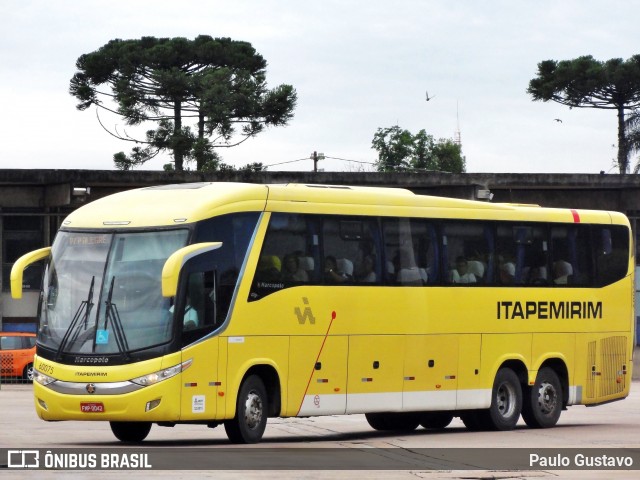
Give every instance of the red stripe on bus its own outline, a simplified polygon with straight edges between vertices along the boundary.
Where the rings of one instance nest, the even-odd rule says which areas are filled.
[[[580,223],[580,218],[579,213],[575,210],[572,209],[571,212],[573,217],[574,223]]]

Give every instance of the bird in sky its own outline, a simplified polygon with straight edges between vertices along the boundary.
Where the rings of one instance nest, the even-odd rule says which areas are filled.
[[[562,123],[562,120],[558,118],[556,118],[553,120],[559,123]]]
[[[428,93],[428,90],[426,93],[426,101],[429,101],[435,97],[435,95],[430,97]]]

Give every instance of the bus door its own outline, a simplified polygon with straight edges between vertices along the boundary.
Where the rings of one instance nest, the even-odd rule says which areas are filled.
[[[216,270],[200,271],[196,269],[189,272],[175,306],[178,313],[174,317],[176,324],[175,330],[180,337],[183,346],[182,362],[192,362],[182,373],[181,420],[199,420],[215,418],[217,413],[218,392],[222,390],[222,380],[220,376],[223,369],[219,368],[219,337],[210,335],[222,322],[217,304],[219,292],[216,286]]]

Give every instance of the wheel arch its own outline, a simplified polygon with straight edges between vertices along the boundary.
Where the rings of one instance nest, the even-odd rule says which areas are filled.
[[[268,399],[268,417],[274,417],[279,416],[281,411],[282,400],[280,376],[273,365],[263,363],[251,366],[245,373],[238,387],[239,389],[245,379],[252,375],[258,376],[264,384]]]
[[[494,378],[498,371],[503,368],[508,368],[512,370],[518,377],[522,385],[527,385],[528,381],[528,370],[523,360],[519,359],[510,359],[504,361],[499,367],[494,374]]]
[[[567,366],[564,360],[560,358],[555,357],[546,359],[539,367],[538,371],[544,368],[549,368],[553,370],[556,374],[561,382],[562,390],[562,397],[563,409],[568,405],[569,395],[569,375]]]

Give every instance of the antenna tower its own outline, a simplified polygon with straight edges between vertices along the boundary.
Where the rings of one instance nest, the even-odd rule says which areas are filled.
[[[454,134],[454,141],[457,145],[461,146],[461,135],[459,121],[459,117],[458,100],[456,103],[456,112],[457,126],[456,130]]]

